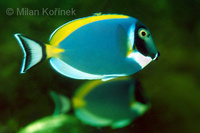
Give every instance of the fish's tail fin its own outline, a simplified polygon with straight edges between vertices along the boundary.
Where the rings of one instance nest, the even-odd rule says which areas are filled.
[[[55,109],[53,115],[56,116],[60,114],[66,113],[70,111],[71,107],[71,103],[69,99],[65,96],[61,94],[57,93],[53,91],[50,91],[49,94],[54,102],[55,106]]]
[[[15,37],[22,48],[22,49],[24,53],[24,57],[22,66],[21,71],[20,73],[24,73],[29,69],[43,61],[47,58],[46,49],[46,47],[44,43],[39,42],[35,40],[25,36],[19,33],[13,35],[15,36]]]

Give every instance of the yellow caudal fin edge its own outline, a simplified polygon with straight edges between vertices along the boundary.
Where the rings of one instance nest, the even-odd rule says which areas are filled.
[[[59,53],[64,52],[64,49],[61,49],[51,45],[46,44],[45,43],[46,47],[47,58],[55,57],[59,57]]]

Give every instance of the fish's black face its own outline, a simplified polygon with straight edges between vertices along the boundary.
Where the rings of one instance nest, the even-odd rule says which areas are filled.
[[[146,56],[148,56],[148,51],[144,40],[147,36],[151,35],[149,34],[148,33],[147,29],[143,28],[139,28],[138,31],[137,33],[136,31],[135,45],[134,44],[135,48],[136,49],[141,53]]]
[[[142,55],[151,57],[154,61],[158,56],[158,52],[155,46],[151,35],[149,30],[148,30],[144,24],[138,21],[136,24],[135,35],[134,49],[138,50]]]

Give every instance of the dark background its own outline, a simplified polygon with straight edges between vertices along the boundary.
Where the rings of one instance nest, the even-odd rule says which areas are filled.
[[[200,84],[199,80],[200,70],[200,54],[199,50],[200,44],[200,19],[199,15],[200,11],[200,0],[156,0],[152,1],[146,0],[129,0],[125,1],[119,0],[103,0],[99,1],[85,0],[80,0],[76,1],[70,0],[65,1],[61,0],[42,1],[38,0],[30,1],[23,0],[19,1],[9,0],[1,0],[0,7],[1,16],[0,17],[0,132],[16,132],[21,128],[34,121],[53,113],[54,105],[47,92],[51,89],[71,97],[76,88],[86,81],[76,80],[64,77],[53,70],[48,61],[46,61],[24,74],[19,74],[23,57],[23,53],[21,49],[13,35],[16,33],[21,33],[37,40],[48,43],[48,39],[51,33],[59,26],[71,20],[82,17],[89,16],[96,12],[125,14],[136,18],[142,21],[150,30],[157,48],[161,54],[159,60],[151,63],[141,71],[131,76],[141,82],[147,95],[152,103],[152,108],[144,115],[135,121],[133,126],[129,126],[122,129],[114,130],[105,129],[100,130],[96,129],[96,132],[123,132],[146,133],[175,133],[179,132],[184,133],[196,133],[200,132]],[[51,16],[45,15],[38,15],[34,16],[28,15],[16,15],[17,8],[26,8],[34,10],[42,10],[42,8],[48,8],[52,10],[58,8],[69,11],[72,7],[75,11],[76,15],[63,16],[55,15]],[[15,11],[13,15],[6,14],[7,8],[11,8]]]

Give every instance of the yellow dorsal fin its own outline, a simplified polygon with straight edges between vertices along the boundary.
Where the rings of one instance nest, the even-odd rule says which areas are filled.
[[[50,40],[50,44],[56,46],[64,39],[70,34],[77,29],[89,23],[95,22],[96,21],[110,19],[122,18],[126,18],[130,17],[125,15],[111,14],[102,14],[104,15],[99,14],[97,15],[86,17],[79,19],[74,20],[65,24],[57,29],[51,36]]]
[[[47,58],[54,57],[58,57],[59,55],[59,53],[64,52],[64,49],[57,48],[54,46],[46,44],[46,48]]]

